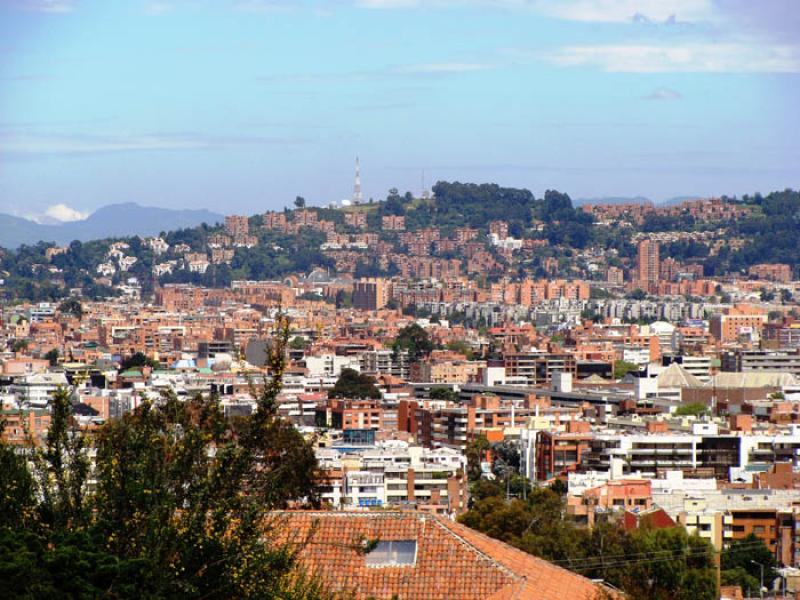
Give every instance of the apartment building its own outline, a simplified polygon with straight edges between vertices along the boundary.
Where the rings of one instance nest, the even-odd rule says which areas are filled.
[[[506,376],[510,378],[522,378],[527,381],[528,385],[547,384],[552,382],[556,373],[568,373],[572,375],[573,379],[577,379],[577,360],[573,354],[564,353],[523,352],[525,353],[506,353],[503,358]]]
[[[225,229],[227,233],[233,237],[248,235],[249,233],[249,221],[247,216],[231,215],[225,216]]]
[[[721,365],[722,371],[733,372],[771,372],[790,373],[796,376],[800,376],[800,348],[792,350],[751,350],[739,349],[723,352],[721,356]]]
[[[386,306],[391,298],[391,283],[387,280],[380,278],[366,278],[354,282],[352,302],[354,308],[362,310],[378,310]]]
[[[583,455],[581,470],[606,471],[610,468],[612,458],[620,458],[623,462],[623,474],[639,473],[656,478],[659,472],[704,469],[718,479],[724,481],[730,480],[732,470],[741,470],[750,465],[766,465],[788,461],[795,465],[800,465],[800,430],[794,426],[784,433],[772,434],[719,434],[715,425],[699,423],[694,425],[692,433],[661,433],[641,434],[613,433],[594,433],[589,443],[589,448]]]
[[[510,401],[504,401],[495,396],[474,396],[466,405],[439,401],[400,400],[398,410],[398,429],[409,432],[424,446],[434,448],[452,448],[463,452],[469,443],[479,435],[484,434],[491,438],[502,439],[506,428],[523,427],[534,413],[533,409],[522,406],[516,406]]]
[[[456,515],[467,510],[468,492],[466,472],[466,460],[462,453],[447,448],[431,449],[410,445],[396,440],[357,450],[350,447],[341,453],[334,448],[318,449],[317,454],[323,474],[323,498],[336,508],[364,508],[380,506],[406,506],[437,513]]]
[[[767,312],[763,309],[747,305],[735,305],[711,316],[709,325],[712,336],[722,343],[736,341],[741,338],[752,339],[758,339],[764,326],[768,319]]]

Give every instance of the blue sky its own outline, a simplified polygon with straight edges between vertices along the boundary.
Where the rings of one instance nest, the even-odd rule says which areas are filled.
[[[384,197],[390,187],[419,192],[423,169],[428,182],[445,179],[529,187],[537,195],[554,188],[578,197],[645,195],[658,200],[680,195],[738,194],[800,186],[800,43],[797,39],[800,8],[793,0],[0,0],[0,212],[71,219],[106,204],[128,201],[171,207],[203,207],[226,213],[253,213],[290,204],[298,193],[317,205],[351,196],[355,155],[361,156],[364,196]]]

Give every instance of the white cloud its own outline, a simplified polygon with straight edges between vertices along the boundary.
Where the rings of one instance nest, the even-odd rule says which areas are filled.
[[[30,135],[20,134],[0,138],[0,147],[4,152],[23,155],[36,154],[84,154],[144,150],[166,150],[196,148],[208,145],[204,140],[186,136],[143,135],[139,136],[85,135]]]
[[[634,20],[647,21],[704,21],[712,18],[713,9],[712,0],[356,0],[356,4],[365,8],[380,9],[399,9],[421,7],[451,7],[474,5],[505,9],[520,9],[529,10],[555,18],[566,20],[590,22],[630,22]]]
[[[146,15],[151,16],[159,16],[167,13],[173,11],[173,5],[169,3],[165,2],[150,2],[145,6],[144,11]]]
[[[191,133],[150,134],[136,135],[115,134],[97,135],[75,134],[56,135],[46,134],[12,133],[3,134],[0,130],[0,153],[12,157],[28,158],[40,156],[77,156],[126,152],[157,151],[173,151],[216,148],[228,146],[270,144],[291,144],[308,142],[305,138],[237,135],[214,135],[201,132]]]
[[[660,88],[655,90],[651,93],[645,96],[644,99],[649,100],[679,100],[683,98],[682,94],[678,91],[667,88]]]
[[[75,8],[75,0],[0,0],[0,5],[5,4],[17,9],[34,12],[47,13],[67,13],[72,12]]]
[[[292,10],[298,7],[298,4],[292,0],[237,0],[233,6],[237,11],[256,13],[266,13],[283,12],[288,10]]]
[[[658,45],[616,45],[572,46],[564,47],[546,55],[545,58],[554,64],[566,67],[595,67],[611,72],[648,73],[679,72],[758,73],[800,73],[800,48],[788,45],[772,45],[738,42],[714,44],[702,42],[674,46]]]
[[[47,208],[45,211],[43,216],[62,222],[67,222],[83,220],[87,218],[89,214],[70,207],[63,203],[58,203]]]
[[[356,0],[358,5],[366,8],[381,9],[414,8],[421,5],[420,0]]]
[[[398,73],[421,74],[465,73],[490,69],[490,65],[475,63],[445,62],[438,63],[425,63],[401,66],[395,69]]]
[[[712,0],[533,0],[529,2],[506,2],[510,4],[526,5],[537,11],[553,17],[567,20],[593,22],[630,22],[634,20],[667,21],[674,18],[681,21],[704,21],[712,18]]]

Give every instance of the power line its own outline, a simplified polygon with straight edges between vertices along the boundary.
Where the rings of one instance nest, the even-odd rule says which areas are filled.
[[[688,548],[626,554],[622,554],[576,559],[563,559],[547,561],[554,564],[567,565],[573,570],[611,567],[663,561],[686,558],[700,557],[707,554],[720,554],[725,550],[717,550],[713,548]],[[763,546],[763,541],[750,542],[737,545],[736,549],[749,549]]]

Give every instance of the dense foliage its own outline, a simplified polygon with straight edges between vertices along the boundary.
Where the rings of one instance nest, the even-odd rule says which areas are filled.
[[[629,532],[613,523],[601,521],[591,530],[577,525],[564,516],[564,499],[549,489],[526,490],[526,498],[506,500],[508,489],[504,483],[483,480],[474,485],[473,496],[477,498],[471,509],[460,518],[461,523],[534,555],[547,559],[588,577],[601,579],[625,591],[632,600],[715,600],[718,596],[713,558],[715,553],[709,543],[696,536],[689,536],[682,527],[656,530],[645,525]]]
[[[321,589],[298,571],[295,560],[304,543],[284,530],[279,513],[272,512],[296,502],[317,505],[316,462],[313,448],[290,424],[277,416],[275,398],[281,385],[286,337],[284,332],[280,343],[270,350],[270,362],[275,378],[265,382],[252,417],[228,420],[217,398],[198,397],[185,402],[169,396],[159,403],[144,402],[135,411],[105,425],[92,441],[77,429],[71,415],[70,393],[61,388],[52,401],[52,421],[43,448],[28,447],[27,457],[0,443],[0,598],[290,598],[307,599],[327,597]],[[92,470],[86,450],[91,442],[96,450],[96,464]]]
[[[392,345],[393,350],[396,356],[403,351],[407,352],[408,360],[413,363],[430,354],[434,350],[434,345],[427,331],[417,323],[413,323],[400,330]]]
[[[353,369],[343,368],[334,386],[328,394],[330,398],[357,399],[381,399],[381,391],[377,388],[375,379],[368,375],[363,374]]]
[[[746,538],[732,542],[721,554],[721,580],[730,585],[740,585],[745,591],[749,589],[755,591],[760,587],[763,566],[764,585],[771,589],[772,583],[778,575],[776,570],[777,563],[774,555],[762,540],[750,533]]]
[[[740,247],[723,245],[712,253],[709,244],[701,239],[680,239],[662,244],[661,255],[682,262],[701,262],[708,277],[742,271],[757,263],[788,263],[796,272],[800,267],[800,192],[789,190],[731,200],[750,210],[746,216],[717,222],[699,222],[687,211],[669,215],[649,213],[641,224],[628,227],[610,227],[594,222],[591,215],[575,207],[567,194],[548,189],[542,198],[536,198],[529,190],[503,187],[495,184],[439,182],[433,187],[434,197],[420,198],[392,189],[384,201],[353,208],[366,212],[368,229],[385,241],[397,244],[398,234],[382,231],[382,216],[405,215],[407,231],[438,227],[446,237],[457,227],[472,227],[486,234],[492,221],[506,221],[513,237],[545,240],[549,242],[517,266],[520,275],[547,276],[544,259],[558,258],[560,270],[569,268],[576,252],[593,246],[606,251],[609,265],[630,265],[637,252],[632,236],[636,233],[714,231],[722,226],[727,237],[747,241]],[[147,294],[154,286],[153,266],[167,260],[177,263],[171,272],[158,276],[160,283],[190,283],[211,287],[223,287],[238,279],[263,280],[335,266],[335,261],[320,250],[326,234],[306,226],[296,236],[261,228],[263,218],[258,214],[250,219],[251,231],[258,240],[257,247],[236,247],[230,264],[211,264],[205,272],[192,271],[183,261],[185,250],[174,251],[174,247],[188,246],[192,252],[207,253],[209,237],[224,230],[219,226],[202,225],[161,234],[171,249],[157,256],[138,236],[122,239],[129,246],[125,253],[138,259],[126,272],[119,271],[111,278],[114,285],[134,276]],[[14,251],[0,251],[0,276],[4,295],[11,300],[49,301],[68,297],[71,289],[80,288],[84,297],[95,299],[116,294],[115,288],[96,283],[98,264],[109,261],[108,252],[112,239],[73,243],[50,259],[45,255],[52,243],[23,246]],[[356,265],[356,277],[396,275],[398,266],[365,252]],[[339,231],[355,234],[361,230],[344,225],[344,211],[307,206],[319,219],[333,222]],[[448,250],[439,252],[441,258],[464,258]],[[500,277],[500,270],[493,270],[486,277]],[[475,241],[489,242],[482,234]]]

